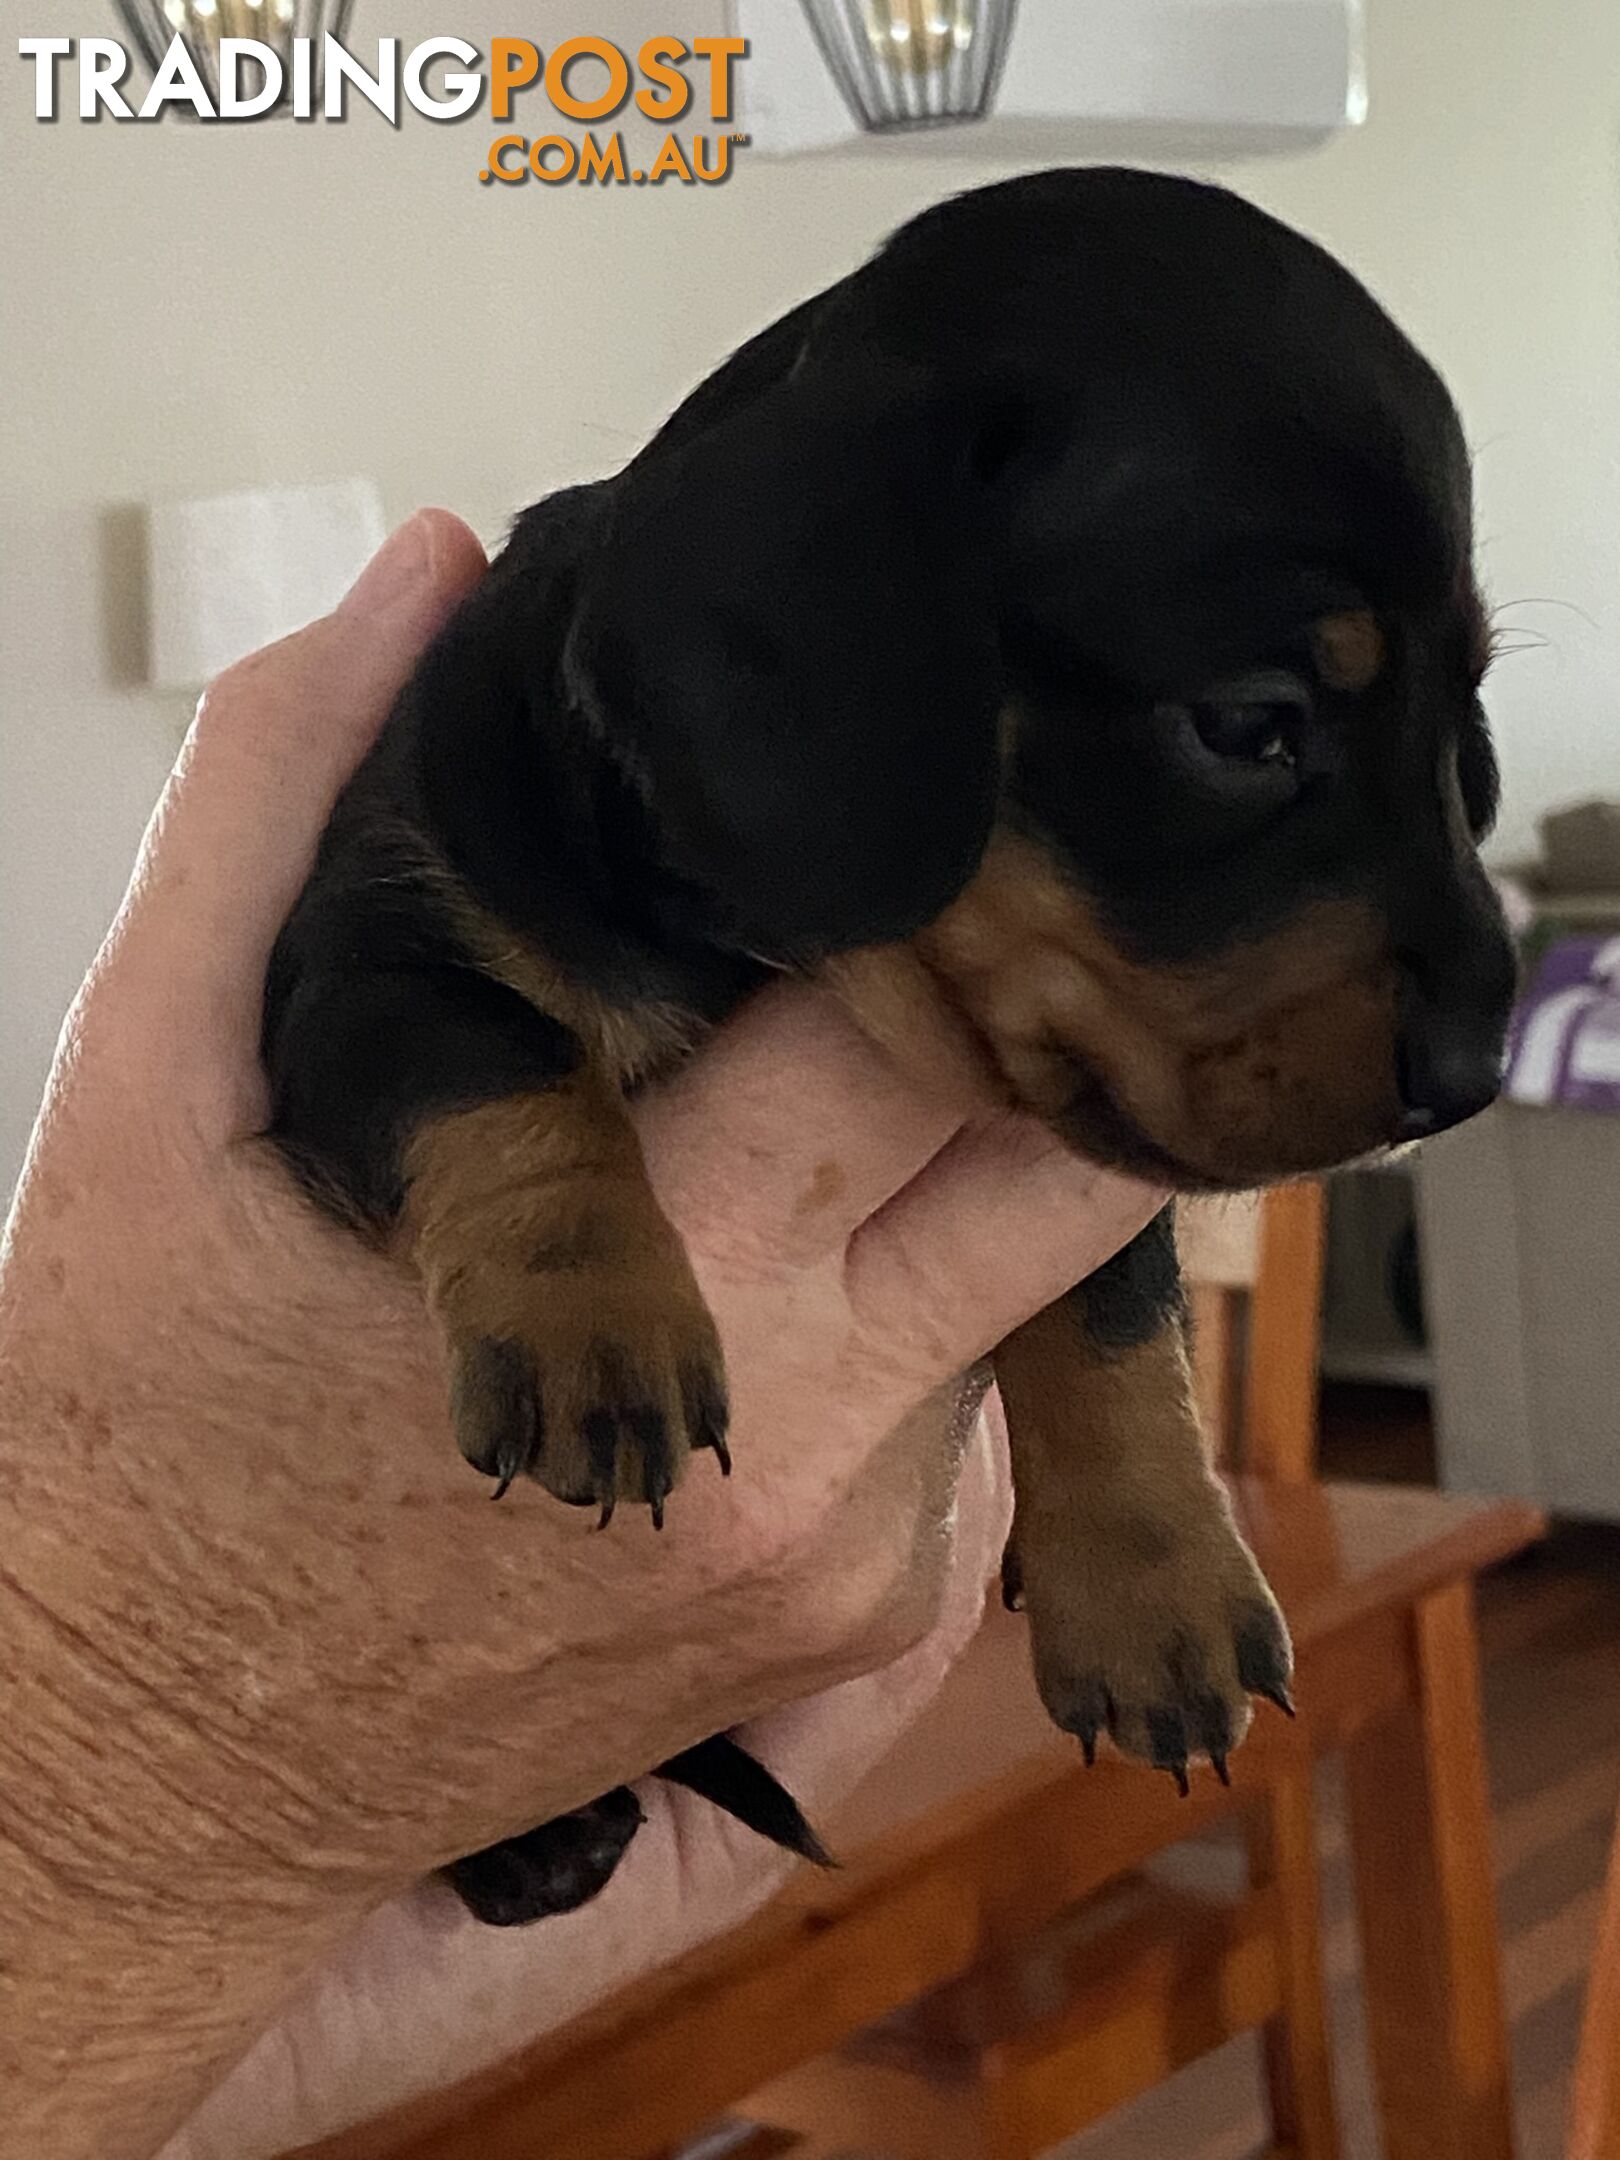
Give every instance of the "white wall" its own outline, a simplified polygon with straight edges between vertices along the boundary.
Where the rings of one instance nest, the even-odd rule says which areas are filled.
[[[0,51],[0,352],[0,1193],[15,1170],[60,1013],[106,921],[185,714],[132,682],[127,508],[152,496],[365,471],[379,477],[395,514],[432,499],[458,507],[486,532],[545,487],[617,462],[688,385],[749,330],[860,257],[879,234],[936,194],[994,174],[984,165],[860,161],[775,165],[745,157],[725,187],[642,191],[479,187],[474,177],[488,127],[407,121],[396,133],[364,108],[342,128],[35,125],[28,68]],[[1599,0],[1372,0],[1373,118],[1365,130],[1309,160],[1252,166],[1229,177],[1345,254],[1450,375],[1478,448],[1485,575],[1511,621],[1546,635],[1548,649],[1504,662],[1492,692],[1508,775],[1507,847],[1521,845],[1547,802],[1620,783],[1620,7]],[[358,0],[355,38],[511,32],[513,13],[493,0]],[[594,0],[551,12],[558,28],[622,37],[721,28],[718,4]],[[86,0],[71,28],[103,30]]]

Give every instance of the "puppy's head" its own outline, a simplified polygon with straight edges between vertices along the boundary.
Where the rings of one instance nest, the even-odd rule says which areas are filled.
[[[1487,644],[1472,575],[1468,459],[1444,386],[1354,279],[1315,246],[1225,192],[1144,174],[1088,170],[1019,180],[930,210],[856,275],[755,341],[698,393],[615,486],[610,539],[584,582],[566,667],[647,799],[663,868],[713,937],[787,963],[908,937],[1013,1094],[1088,1153],[1187,1185],[1252,1182],[1329,1163],[1470,1115],[1493,1095],[1513,978],[1511,950],[1475,850],[1494,808],[1494,767],[1477,698]]]

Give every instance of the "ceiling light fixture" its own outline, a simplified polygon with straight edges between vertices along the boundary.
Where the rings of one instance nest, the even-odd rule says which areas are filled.
[[[872,132],[904,130],[980,118],[991,108],[1019,0],[803,0],[805,11],[839,89],[862,128]]]
[[[113,0],[135,50],[150,73],[155,75],[175,36],[183,39],[202,81],[217,104],[220,86],[219,51],[222,39],[254,40],[275,52],[289,77],[294,38],[313,39],[313,76],[317,97],[320,91],[322,38],[325,33],[344,40],[354,0]],[[285,96],[267,109],[270,114],[289,109]]]

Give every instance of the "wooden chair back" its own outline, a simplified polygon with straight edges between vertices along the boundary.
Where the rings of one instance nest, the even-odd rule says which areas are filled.
[[[1215,1458],[1223,1467],[1294,1484],[1313,1477],[1316,1463],[1318,1361],[1325,1238],[1325,1195],[1319,1183],[1301,1183],[1254,1195],[1182,1203],[1178,1216],[1178,1237],[1191,1308],[1194,1384]]]

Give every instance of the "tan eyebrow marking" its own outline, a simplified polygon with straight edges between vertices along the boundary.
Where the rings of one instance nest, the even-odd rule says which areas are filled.
[[[1324,616],[1316,622],[1312,635],[1313,658],[1323,682],[1332,688],[1355,692],[1368,690],[1383,670],[1387,655],[1383,634],[1372,611],[1358,610]]]

